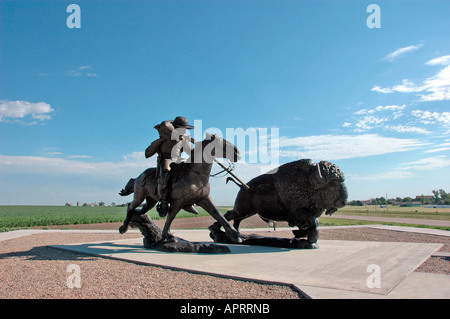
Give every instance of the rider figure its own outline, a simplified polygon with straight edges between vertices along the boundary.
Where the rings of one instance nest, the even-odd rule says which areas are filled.
[[[168,189],[167,185],[170,177],[171,163],[181,163],[181,153],[185,152],[189,154],[194,149],[190,142],[194,143],[195,140],[186,135],[186,129],[193,129],[194,127],[188,124],[188,120],[181,116],[177,116],[174,121],[164,121],[154,127],[159,131],[160,138],[152,142],[150,146],[146,149],[145,153],[146,159],[157,153],[158,154],[157,165],[157,188],[160,198],[160,204],[157,208],[159,215],[162,217],[166,216],[169,210]]]

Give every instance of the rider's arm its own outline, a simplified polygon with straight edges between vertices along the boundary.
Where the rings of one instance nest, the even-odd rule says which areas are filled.
[[[145,151],[145,157],[148,158],[154,155],[158,152],[160,146],[164,140],[165,139],[160,138],[152,142],[150,146],[149,145]]]

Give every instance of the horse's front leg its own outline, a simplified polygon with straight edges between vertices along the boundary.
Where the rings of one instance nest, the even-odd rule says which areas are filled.
[[[232,243],[241,243],[242,239],[239,232],[231,225],[217,208],[214,204],[210,196],[209,196],[204,199],[201,201],[197,203],[203,208],[215,219],[223,226],[227,235],[227,236]]]
[[[169,242],[176,242],[176,240],[174,236],[169,232],[171,224],[178,213],[181,209],[181,205],[177,204],[178,203],[173,203],[167,216],[165,224],[162,233],[162,241]]]

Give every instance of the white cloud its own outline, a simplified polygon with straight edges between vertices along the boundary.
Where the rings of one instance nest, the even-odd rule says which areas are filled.
[[[389,88],[382,88],[379,86],[375,86],[370,90],[373,91],[378,92],[386,94],[390,93],[394,93],[395,92],[391,89]]]
[[[414,110],[410,113],[418,119],[421,123],[429,125],[432,124],[439,124],[444,126],[445,127],[450,127],[450,112],[434,112],[419,110]]]
[[[426,129],[418,127],[406,125],[398,124],[400,125],[388,125],[383,128],[401,133],[410,133],[427,134],[431,134],[432,132]]]
[[[359,130],[368,130],[372,129],[376,127],[380,127],[382,123],[387,122],[389,118],[382,118],[370,115],[359,119],[355,125]]]
[[[412,52],[417,50],[423,46],[423,44],[419,44],[417,45],[413,45],[397,49],[397,50],[386,55],[383,59],[384,60],[388,60],[386,61],[392,62],[398,58],[410,52]]]
[[[92,70],[91,66],[87,65],[85,66],[81,66],[75,69],[76,70],[71,70],[68,72],[67,73],[68,76],[75,77],[85,76],[92,77],[96,77],[97,75],[97,74],[89,70]]]
[[[67,158],[70,159],[83,159],[92,158],[92,156],[86,155],[67,155]]]
[[[418,110],[414,110],[409,113],[404,112],[406,108],[406,104],[401,105],[394,105],[378,106],[372,109],[363,109],[353,113],[354,122],[345,122],[343,127],[352,128],[355,133],[362,133],[374,129],[380,129],[402,133],[431,134],[433,131],[428,127],[423,127],[417,124],[439,124],[445,129],[450,128],[450,112],[441,112],[443,113]]]
[[[52,117],[48,114],[54,111],[49,104],[42,102],[34,103],[20,100],[14,101],[0,100],[0,122],[9,121],[6,119],[24,119],[30,117],[33,119],[41,121],[48,120]],[[34,124],[38,122],[33,122],[29,124]]]
[[[421,91],[431,92],[430,94],[426,94],[420,95],[422,101],[435,101],[450,100],[450,65],[441,70],[436,75],[425,80]]]
[[[407,106],[404,104],[400,106],[398,105],[394,105],[378,106],[374,109],[377,111],[383,111],[387,110],[392,111],[397,111],[402,110]]]
[[[449,65],[450,63],[450,55],[445,55],[447,56],[443,56],[427,61],[426,64],[429,65]]]
[[[414,83],[407,79],[403,79],[401,84],[393,86],[392,88],[392,92],[393,91],[401,93],[405,93],[420,92],[424,90],[424,89],[425,88],[416,86]]]
[[[402,104],[404,105],[388,105],[384,106],[380,105],[378,106],[374,109],[362,109],[358,111],[353,113],[353,114],[357,115],[368,114],[372,114],[376,112],[387,111],[397,111],[395,112],[401,111],[406,108],[406,104]]]
[[[91,161],[87,162],[79,160],[91,157],[86,155],[77,155],[67,156],[67,158],[32,156],[12,156],[0,155],[0,171],[11,173],[29,173],[52,174],[87,174],[95,176],[109,176],[111,175],[129,177],[127,178],[135,177],[147,168],[156,166],[156,158],[146,159],[143,152],[135,152],[131,154],[123,156],[123,160],[118,162],[99,162]]]
[[[435,148],[429,150],[423,151],[426,153],[434,153],[446,151],[450,150],[450,143],[446,143],[439,145]]]
[[[354,125],[355,127],[354,132],[362,132],[376,128],[384,127],[383,126],[385,123],[399,118],[403,115],[403,110],[407,107],[404,103],[403,105],[388,105],[384,106],[380,105],[373,109],[362,109],[352,114],[357,115],[365,115],[364,117],[358,118]],[[353,123],[345,122],[349,124],[343,127],[351,127]],[[375,116],[376,113],[384,113],[383,116]]]
[[[371,114],[375,113],[375,110],[362,109],[358,111],[353,113],[354,114],[356,115]]]
[[[450,166],[450,159],[449,159],[445,156],[438,156],[434,157],[430,157],[426,158],[416,161],[414,161],[402,164],[398,169],[401,170],[424,170],[441,169]]]
[[[394,179],[394,180],[406,178],[409,178],[413,176],[413,173],[409,171],[385,171],[387,172],[383,172],[369,175],[355,175],[357,174],[346,175],[346,179],[347,181],[351,180],[355,181],[360,180],[390,180]]]
[[[384,137],[377,134],[363,134],[361,135],[324,135],[289,138],[284,137],[280,138],[280,157],[311,158],[317,160],[335,160],[355,158],[414,150],[427,144],[417,139],[407,139]]]
[[[402,93],[419,93],[420,101],[435,101],[450,100],[450,56],[446,55],[426,62],[427,65],[446,65],[446,67],[433,76],[425,79],[421,85],[418,85],[408,79],[403,79],[401,83],[390,88],[383,88],[379,86],[375,86],[370,90],[386,94],[395,92]]]

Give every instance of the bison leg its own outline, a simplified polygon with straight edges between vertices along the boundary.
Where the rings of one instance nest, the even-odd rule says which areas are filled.
[[[318,230],[319,223],[317,218],[313,217],[311,217],[311,226],[308,230],[307,240],[312,244],[318,243],[317,242],[319,235],[319,228]]]
[[[234,209],[229,211],[228,211],[223,215],[226,220],[229,221],[233,220],[234,219],[236,215],[236,211]],[[211,228],[216,229],[214,230],[218,230],[220,229],[222,225],[217,220],[213,225],[209,227],[210,229],[211,230],[212,230]],[[234,226],[237,231],[239,229],[237,228],[236,227],[236,223]]]
[[[293,234],[294,234],[295,238],[301,238],[308,237],[309,229],[304,229],[300,228],[296,230],[292,230]]]
[[[241,215],[237,210],[233,209],[233,210],[228,211],[224,214],[224,218],[228,221],[234,220],[233,221],[233,227],[238,231],[239,231],[239,227],[242,220],[252,215],[254,215],[253,214],[242,216]],[[213,240],[217,242],[221,242],[225,243],[226,241],[224,238],[225,234],[221,229],[222,225],[217,221],[207,229],[211,230],[210,236]]]
[[[216,222],[207,228],[210,230],[210,237],[216,242],[221,243],[225,243],[227,242],[226,238],[226,234],[221,230],[222,224],[218,221],[216,221]],[[229,221],[233,219],[234,214],[234,210],[229,210],[231,211],[228,211],[223,215],[226,220]],[[234,223],[235,230],[239,230],[236,228],[236,223]]]

